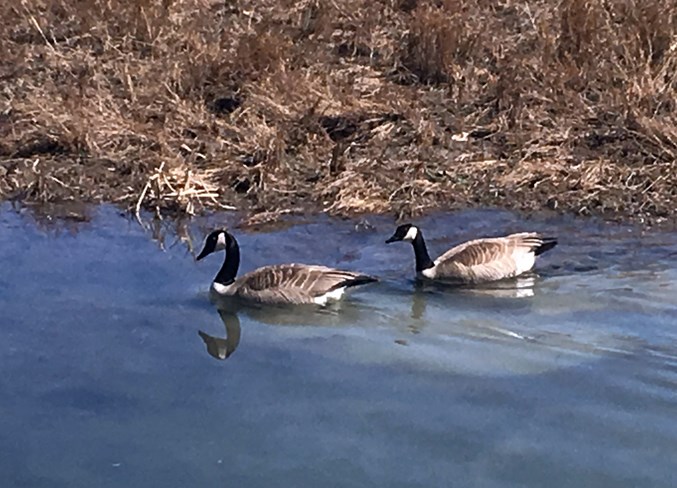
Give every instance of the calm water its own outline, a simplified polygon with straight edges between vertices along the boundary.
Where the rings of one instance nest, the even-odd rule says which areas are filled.
[[[465,487],[677,487],[677,234],[653,233],[563,218],[525,221],[505,212],[465,212],[420,220],[435,256],[452,243],[477,236],[532,229],[560,236],[560,246],[540,260],[538,277],[530,283],[476,290],[418,289],[413,286],[413,252],[408,244],[382,244],[395,227],[388,218],[369,219],[370,226],[323,218],[282,230],[262,233],[239,233],[245,271],[267,263],[296,261],[324,263],[381,275],[383,282],[360,290],[339,306],[318,312],[247,310],[225,317],[236,349],[225,362],[210,357],[197,331],[226,338],[224,323],[208,301],[207,289],[222,260],[218,254],[196,264],[184,245],[167,236],[163,250],[139,226],[104,208],[77,233],[42,231],[9,210],[0,213],[0,487],[184,487],[188,486]],[[198,247],[203,234],[196,223],[189,229]]]

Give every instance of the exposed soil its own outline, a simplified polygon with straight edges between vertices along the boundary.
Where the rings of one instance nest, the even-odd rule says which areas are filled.
[[[379,211],[411,216],[433,208],[496,206],[526,210],[546,209],[650,222],[677,221],[677,0],[538,0],[534,1],[492,0],[263,0],[27,0],[0,4],[0,199],[30,203],[111,202],[130,209],[144,208],[180,214],[235,207],[265,221],[285,213],[319,210],[342,215]]]

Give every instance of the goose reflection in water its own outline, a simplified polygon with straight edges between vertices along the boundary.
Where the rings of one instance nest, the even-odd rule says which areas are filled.
[[[213,336],[201,330],[197,331],[199,335],[205,343],[208,354],[216,359],[221,360],[229,358],[237,348],[239,344],[241,336],[241,330],[240,321],[237,313],[219,309],[218,313],[225,327],[226,333],[226,337],[224,338]]]
[[[338,302],[319,308],[312,306],[294,305],[260,305],[242,302],[230,299],[222,299],[216,302],[216,309],[225,327],[226,333],[225,337],[214,336],[202,330],[198,330],[198,334],[205,344],[208,354],[219,360],[225,360],[233,354],[239,345],[241,336],[240,313],[246,318],[262,324],[281,326],[339,327],[344,326],[352,326],[358,323],[364,323],[367,314],[372,316],[381,314],[378,310],[364,304]]]
[[[223,298],[215,303],[219,316],[225,327],[226,337],[213,336],[201,330],[197,332],[205,344],[208,354],[219,360],[224,360],[230,357],[238,347],[241,337],[240,314],[259,323],[277,326],[348,327],[358,324],[370,324],[401,323],[401,319],[392,316],[389,310],[369,303],[360,301],[348,302],[340,301],[321,308],[311,306],[259,305]],[[518,278],[483,285],[465,286],[446,286],[441,283],[416,283],[412,294],[408,296],[411,301],[410,322],[406,328],[410,333],[419,334],[426,325],[426,309],[430,298],[440,304],[434,297],[443,298],[445,306],[452,310],[467,306],[469,300],[480,306],[487,306],[495,300],[499,300],[502,308],[528,306],[528,302],[512,300],[533,297],[536,289],[536,275],[526,275]],[[500,333],[509,333],[500,329]]]
[[[476,284],[468,285],[451,282],[439,281],[436,282],[415,280],[414,288],[416,293],[440,293],[458,298],[468,299],[468,297],[483,297],[501,299],[517,299],[534,297],[537,283],[538,276],[534,273],[529,273],[522,276],[488,283]]]
[[[426,310],[430,304],[439,313],[440,306],[454,314],[454,321],[460,321],[471,310],[477,309],[528,310],[532,305],[532,301],[527,299],[535,297],[537,288],[537,274],[527,274],[520,277],[483,284],[469,285],[460,285],[455,283],[415,281],[407,327],[408,332],[419,335],[429,323],[430,317],[426,317]],[[464,326],[467,333],[475,334],[479,331],[485,331],[520,338],[525,338],[520,334],[495,324],[484,323],[474,319]],[[406,344],[407,340],[399,339],[397,344]]]

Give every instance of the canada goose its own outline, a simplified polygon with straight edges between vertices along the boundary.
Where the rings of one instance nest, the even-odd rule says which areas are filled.
[[[472,240],[453,247],[434,261],[429,256],[421,229],[411,224],[403,224],[398,227],[393,235],[385,242],[411,241],[415,254],[417,278],[472,284],[499,280],[514,277],[532,269],[537,256],[555,247],[557,243],[557,239],[543,237],[536,233],[517,233],[503,237]]]
[[[248,301],[266,304],[317,304],[322,305],[341,298],[347,288],[376,281],[373,277],[359,273],[344,271],[322,266],[297,264],[284,264],[261,267],[236,279],[240,261],[239,246],[235,238],[223,228],[212,232],[206,238],[204,248],[196,259],[200,260],[215,251],[226,250],[226,256],[223,264],[212,283],[211,290],[218,297],[234,297]]]

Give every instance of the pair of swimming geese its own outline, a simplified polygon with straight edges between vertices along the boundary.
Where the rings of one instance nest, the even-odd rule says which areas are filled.
[[[377,281],[375,277],[359,273],[315,265],[295,264],[284,264],[261,267],[238,278],[237,274],[240,262],[240,252],[238,243],[234,236],[224,229],[212,231],[207,237],[203,248],[196,259],[200,260],[212,253],[225,249],[226,257],[211,286],[211,292],[218,297],[231,297],[246,301],[264,304],[324,304],[340,299],[348,288]],[[415,256],[417,279],[464,284],[478,284],[515,277],[532,269],[537,256],[553,248],[557,243],[557,239],[544,237],[537,233],[517,233],[502,237],[472,240],[453,247],[433,261],[428,254],[422,231],[412,223],[398,226],[395,232],[386,242],[406,241],[412,244]]]

